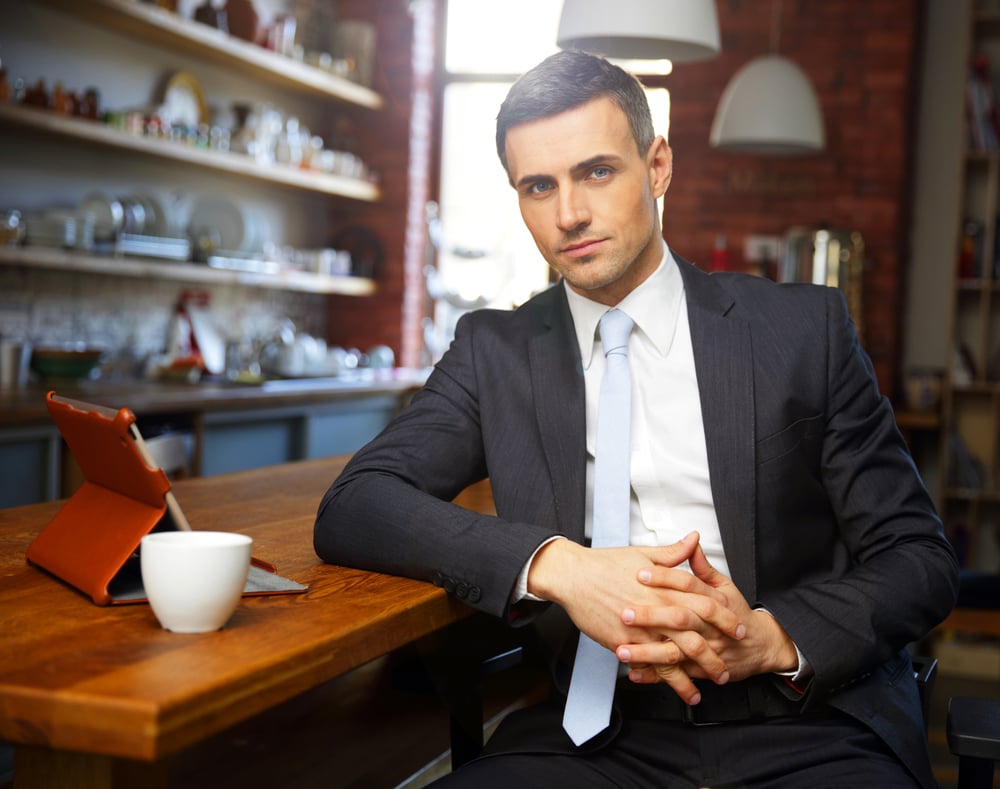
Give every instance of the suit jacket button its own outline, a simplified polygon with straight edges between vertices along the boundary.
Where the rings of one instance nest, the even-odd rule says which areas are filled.
[[[456,587],[455,592],[456,596],[461,599],[465,599],[468,595],[469,589],[468,585],[464,582],[459,582]]]
[[[444,580],[444,589],[450,594],[454,594],[456,585],[454,579],[447,576]]]
[[[444,584],[444,580],[443,576],[440,571],[435,571],[432,576],[432,582],[435,586],[442,587]]]
[[[478,602],[481,598],[481,591],[479,587],[475,586],[471,586],[468,591],[468,594],[467,598],[469,602],[474,603]]]

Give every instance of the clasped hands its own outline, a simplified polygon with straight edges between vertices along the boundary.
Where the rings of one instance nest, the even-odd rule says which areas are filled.
[[[764,611],[752,609],[731,580],[711,566],[699,544],[699,535],[695,531],[670,546],[589,549],[569,540],[555,540],[542,548],[533,561],[528,580],[529,592],[561,605],[580,629],[629,665],[629,678],[636,683],[666,682],[687,704],[698,704],[701,695],[692,680],[705,677],[719,684],[767,672],[793,670],[798,662],[794,644],[774,618]],[[686,561],[691,570],[676,569]]]

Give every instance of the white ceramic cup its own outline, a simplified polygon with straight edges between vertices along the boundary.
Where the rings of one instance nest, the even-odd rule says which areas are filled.
[[[163,628],[176,633],[200,633],[214,631],[223,627],[236,609],[245,586],[250,566],[252,538],[234,533],[210,531],[172,531],[149,534],[141,539],[140,562],[144,589],[153,611]]]

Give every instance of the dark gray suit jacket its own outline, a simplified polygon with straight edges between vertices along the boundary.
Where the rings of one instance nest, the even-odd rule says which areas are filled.
[[[779,285],[761,278],[734,274],[707,275],[681,260],[706,436],[712,491],[731,576],[751,604],[771,610],[816,671],[803,704],[828,703],[860,719],[876,730],[927,787],[932,785],[920,708],[905,645],[922,637],[952,609],[957,591],[957,561],[858,340],[839,290],[808,285]],[[323,560],[433,581],[477,608],[509,621],[518,618],[509,601],[517,576],[537,545],[554,534],[584,540],[585,464],[584,386],[578,348],[562,284],[511,312],[483,310],[462,317],[451,346],[420,393],[380,436],[358,453],[321,502],[315,530],[315,548]],[[499,518],[471,514],[448,503],[464,486],[489,476]]]

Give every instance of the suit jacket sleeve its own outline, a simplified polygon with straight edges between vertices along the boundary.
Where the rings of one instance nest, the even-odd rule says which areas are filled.
[[[536,419],[525,361],[524,337],[516,330],[524,316],[485,310],[463,316],[456,329],[455,339],[421,391],[381,435],[356,454],[322,500],[314,530],[314,545],[319,556],[329,562],[402,575],[436,583],[472,606],[506,619],[511,618],[510,597],[519,572],[538,545],[559,532],[552,513],[553,491],[538,444]],[[490,475],[491,469],[518,469],[518,484],[501,488],[503,474],[494,479],[494,495],[504,498],[509,520],[473,513],[450,503],[465,487]]]
[[[779,353],[803,352],[800,371],[787,379],[800,383],[780,401],[767,391],[757,391],[757,408],[763,424],[758,434],[756,470],[759,600],[776,616],[815,670],[817,695],[855,681],[909,643],[923,637],[953,607],[957,586],[957,563],[934,507],[898,430],[889,402],[879,394],[870,360],[861,348],[839,290],[821,289],[824,305],[813,313],[825,320],[826,341],[810,350],[789,339],[777,348]],[[795,400],[810,404],[772,433],[767,412],[777,401],[793,412]]]

